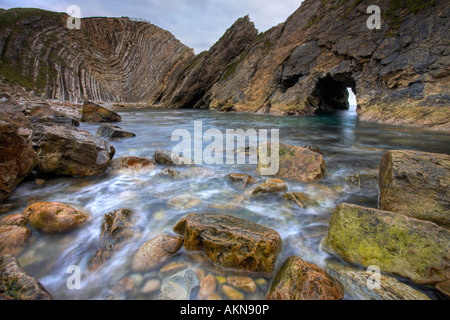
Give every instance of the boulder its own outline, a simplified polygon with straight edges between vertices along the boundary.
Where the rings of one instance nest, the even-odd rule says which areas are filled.
[[[167,206],[180,210],[187,210],[199,205],[202,201],[201,199],[194,197],[193,196],[189,194],[185,194],[185,195],[178,196],[171,199],[167,202]]]
[[[234,182],[239,182],[239,181],[243,182],[244,186],[248,185],[246,184],[251,184],[256,182],[258,180],[256,179],[250,175],[246,174],[240,174],[232,173],[227,176]]]
[[[369,280],[373,285],[374,273],[350,267],[332,264],[328,264],[326,271],[341,282],[344,287],[346,294],[353,299],[362,300],[431,300],[428,296],[406,284],[399,281],[393,277],[381,274],[378,283],[379,287],[368,287]]]
[[[61,233],[68,232],[77,228],[78,228],[86,223],[89,217],[87,214],[65,204],[56,202],[36,202],[25,209],[23,213],[28,220],[30,226],[44,233]]]
[[[0,300],[52,300],[52,296],[50,294],[41,283],[27,274],[20,266],[19,262],[12,255],[0,255]]]
[[[437,284],[436,289],[439,295],[446,300],[450,300],[450,280],[448,280]]]
[[[251,293],[255,292],[257,288],[255,283],[252,278],[245,276],[228,276],[227,279],[227,283],[231,285],[236,288],[246,292]]]
[[[9,196],[9,195],[23,179],[29,175],[33,169],[38,163],[38,157],[24,139],[17,134],[14,127],[4,122],[0,121],[0,203]]]
[[[122,247],[124,243],[132,237],[133,233],[133,219],[132,221],[133,211],[126,209],[120,209],[110,213],[106,214],[101,227],[100,244],[101,248],[97,250],[97,251],[93,258],[89,261],[88,266],[90,270],[96,270],[112,257],[115,252]]]
[[[216,215],[192,213],[183,218],[174,228],[174,231],[184,236],[184,248],[189,251],[203,251],[206,257],[213,263],[225,268],[231,268],[251,272],[257,272],[268,276],[272,273],[278,255],[281,250],[281,237],[276,231],[256,223],[229,215]]]
[[[306,262],[296,256],[292,256],[285,261],[273,281],[266,298],[268,300],[340,300],[344,298],[344,288],[340,282],[315,265]]]
[[[258,185],[253,189],[252,194],[254,196],[260,196],[261,194],[274,193],[285,191],[288,189],[287,185],[282,180],[278,179],[269,179]]]
[[[11,100],[3,101],[3,103],[0,99],[0,124],[2,120],[3,121],[13,128],[14,132],[25,140],[28,140],[31,135],[34,128],[32,123],[27,118],[23,113],[23,107],[19,105],[16,101]]]
[[[4,217],[0,221],[0,254],[7,254],[16,255],[20,253],[23,249],[27,242],[31,234],[31,230],[26,227],[27,221],[24,215],[20,214],[15,214]]]
[[[128,156],[123,157],[115,158],[111,161],[111,167],[112,171],[131,171],[135,172],[144,171],[150,171],[156,168],[156,165],[152,159],[140,157]]]
[[[38,117],[64,116],[64,114],[58,111],[52,109],[50,104],[46,102],[42,102],[30,101],[31,102],[26,102],[24,105],[25,110],[24,111],[25,115],[29,117],[29,116]]]
[[[212,275],[211,274],[201,279],[200,283],[200,287],[198,295],[199,300],[200,299],[207,299],[207,298],[215,293],[217,287],[217,283],[216,278]]]
[[[186,269],[168,277],[163,279],[159,299],[164,300],[189,300],[191,295],[191,290],[199,286],[199,281],[195,273],[191,269]]]
[[[300,207],[305,209],[311,205],[314,204],[314,200],[311,199],[307,194],[300,192],[289,192],[282,195],[287,200],[298,205]]]
[[[114,111],[112,111],[105,107],[89,102],[85,102],[83,106],[82,113],[82,122],[121,122],[121,117]]]
[[[135,255],[132,262],[132,267],[133,271],[147,271],[151,269],[156,267],[162,263],[169,257],[176,253],[181,247],[183,242],[182,238],[177,236],[175,237],[166,235],[162,235],[152,239],[145,243],[138,251]]]
[[[80,125],[79,121],[74,118],[65,116],[32,116],[28,117],[29,121],[35,126],[39,124],[50,125],[56,124],[69,126],[70,127],[77,127]]]
[[[193,162],[186,158],[170,151],[165,150],[158,148],[155,152],[153,157],[156,163],[162,165],[172,166],[177,165],[193,165]]]
[[[109,164],[115,153],[114,147],[108,142],[96,137],[85,131],[81,131],[64,125],[54,125],[50,126],[42,125],[38,125],[32,138],[32,147],[39,157],[38,172],[73,176],[77,175],[84,176],[91,176],[101,174],[107,169]]]
[[[450,279],[450,249],[448,245],[450,241],[450,231],[431,222],[419,220],[400,214],[347,204],[340,204],[336,208],[330,221],[328,232],[323,242],[323,249],[328,252],[337,254],[342,257],[345,261],[367,267],[374,265],[379,267],[382,271],[408,278],[419,284],[431,284]]]
[[[304,182],[310,182],[314,180],[321,179],[325,173],[325,163],[321,154],[307,148],[279,143],[279,168],[276,174],[277,177]],[[262,174],[261,168],[265,168],[270,167],[270,164],[265,165],[263,160],[267,157],[267,154],[271,154],[271,143],[265,142],[258,147],[258,162],[257,173]],[[263,152],[267,149],[267,153]]]
[[[404,150],[395,150],[386,152],[381,162],[379,186],[380,190],[380,209],[400,213],[417,219],[431,221],[450,229],[450,155]]]
[[[129,138],[137,136],[134,133],[128,132],[117,126],[110,124],[102,124],[99,128],[96,134],[98,137],[107,138],[113,140],[123,138]]]

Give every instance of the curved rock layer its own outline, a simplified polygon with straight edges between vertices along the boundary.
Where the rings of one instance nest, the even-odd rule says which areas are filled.
[[[162,93],[169,79],[178,67],[194,56],[193,51],[179,42],[172,34],[149,23],[133,21],[128,18],[82,18],[80,30],[66,28],[68,15],[36,9],[18,8],[7,10],[0,9],[0,73],[6,79],[33,90],[44,98],[76,102],[84,99],[97,101],[132,102],[153,101]]]

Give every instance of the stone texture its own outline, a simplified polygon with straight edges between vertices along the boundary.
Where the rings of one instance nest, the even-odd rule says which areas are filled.
[[[450,250],[448,244],[450,240],[450,231],[431,222],[414,219],[400,214],[347,204],[341,204],[336,207],[331,219],[328,232],[323,242],[323,249],[330,253],[336,253],[346,261],[366,267],[377,265],[382,271],[408,278],[419,284],[433,284],[450,279]]]
[[[448,280],[437,284],[436,289],[439,295],[443,298],[447,300],[450,300],[450,280]]]
[[[25,209],[23,213],[28,220],[30,226],[44,233],[62,233],[70,231],[80,227],[86,223],[89,218],[89,215],[70,206],[62,203],[54,202],[36,202]]]
[[[15,214],[7,216],[0,220],[0,255],[5,254],[10,254],[15,256],[21,252],[25,246],[31,234],[31,230],[26,227],[27,219],[21,214]]]
[[[208,259],[215,264],[225,268],[231,268],[245,271],[256,272],[268,275],[272,273],[278,255],[281,250],[281,240],[280,236],[276,231],[261,225],[229,215],[216,215],[192,213],[183,218],[174,228],[174,231],[184,236],[184,248],[189,251],[198,251],[202,250]]]
[[[197,277],[193,271],[189,269],[181,271],[173,275],[163,279],[160,292],[159,299],[164,300],[189,300],[191,295],[191,290],[199,286],[199,281]]]
[[[258,185],[253,189],[252,194],[254,196],[258,196],[262,194],[273,193],[275,193],[285,191],[289,188],[287,186],[282,180],[278,179],[269,179]]]
[[[118,171],[130,171],[135,172],[146,171],[150,171],[155,170],[156,166],[155,162],[151,159],[147,158],[130,156],[123,157],[115,158],[111,161],[111,169],[113,172]]]
[[[0,255],[0,300],[52,300],[52,297],[42,284],[35,279],[29,276],[20,266],[19,262],[11,255]]]
[[[145,243],[138,251],[135,255],[132,262],[132,267],[133,271],[147,271],[152,269],[156,267],[162,263],[168,258],[177,252],[181,247],[184,240],[180,237],[176,237],[163,235],[152,239]]]
[[[186,158],[182,156],[176,154],[169,151],[158,148],[155,152],[153,157],[156,163],[161,165],[174,166],[190,165],[194,164]]]
[[[256,291],[257,288],[255,283],[252,279],[252,278],[244,276],[230,276],[228,277],[227,278],[227,283],[238,289],[239,289],[248,293],[252,293]]]
[[[227,285],[222,285],[221,289],[222,291],[228,299],[233,300],[244,300],[244,294],[231,286]]]
[[[325,173],[325,163],[321,154],[307,148],[279,143],[279,159],[278,161],[279,169],[276,175],[277,177],[304,182],[310,182],[322,178]],[[265,159],[267,155],[272,153],[272,147],[271,143],[261,143],[258,148],[258,165],[257,170],[258,174],[262,174],[262,168],[270,167],[270,164],[265,165],[261,159]],[[273,151],[276,152],[275,146]]]
[[[90,102],[85,102],[83,106],[82,113],[82,121],[87,122],[120,122],[121,118],[116,112],[109,109],[103,106]]]
[[[101,174],[107,169],[109,164],[115,153],[114,147],[106,141],[92,135],[85,131],[81,131],[64,125],[54,125],[50,126],[42,125],[37,126],[32,139],[32,146],[39,158],[38,171],[44,173],[49,173],[61,175],[70,175],[91,176]]]
[[[215,277],[211,274],[201,279],[200,284],[200,289],[198,294],[198,298],[201,299],[206,299],[215,293],[217,287],[217,283]]]
[[[340,300],[344,298],[344,289],[341,283],[332,277],[323,270],[314,265],[306,262],[296,256],[288,258],[278,272],[272,283],[266,298],[268,300]]]
[[[117,126],[109,124],[102,124],[99,128],[96,134],[99,137],[107,138],[113,140],[119,139],[122,138],[129,138],[137,136],[134,133],[128,132]]]
[[[450,228],[450,156],[443,154],[437,154],[405,150],[393,150],[385,153],[381,162],[379,186],[380,190],[380,209],[400,213],[417,219],[431,221],[436,223],[446,228]]]
[[[256,179],[250,175],[246,174],[242,174],[232,173],[227,176],[233,181],[236,182],[242,182],[244,185],[245,186],[248,184],[252,184],[256,182],[258,180]]]

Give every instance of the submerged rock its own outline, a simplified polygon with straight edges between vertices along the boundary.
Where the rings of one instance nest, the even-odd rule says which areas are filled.
[[[175,237],[166,235],[162,235],[152,239],[145,243],[138,251],[135,255],[132,262],[132,271],[147,271],[151,269],[156,267],[162,263],[169,257],[176,253],[181,247],[184,240],[180,237]]]
[[[340,300],[344,298],[344,288],[340,282],[315,265],[306,262],[296,256],[292,256],[285,261],[273,281],[266,298],[268,300]]]
[[[114,158],[111,162],[112,171],[123,171],[127,170],[135,172],[144,171],[150,171],[156,168],[156,165],[152,159],[140,157],[128,156],[123,157]]]
[[[202,203],[202,200],[194,197],[189,194],[185,194],[187,195],[183,195],[175,197],[169,200],[167,203],[168,206],[181,210],[187,210],[192,208]]]
[[[244,186],[248,185],[246,184],[251,184],[256,182],[258,180],[256,179],[250,175],[246,174],[240,174],[232,173],[227,176],[234,182],[239,182],[239,181],[243,182]]]
[[[46,126],[45,124],[37,126],[32,139],[32,147],[39,157],[39,162],[37,169],[39,172],[63,175],[70,175],[91,176],[101,174],[107,169],[109,164],[115,153],[114,147],[106,141],[96,137],[85,131],[81,131],[67,126],[59,125]]]
[[[329,264],[326,270],[333,276],[339,280],[343,285],[347,294],[354,299],[361,300],[431,300],[428,296],[404,283],[403,283],[392,277],[381,274],[378,282],[376,281],[380,288],[373,286],[369,288],[367,283],[371,282],[374,286],[373,280],[375,275],[371,272],[365,271],[354,268],[337,265],[331,265]]]
[[[262,194],[271,193],[275,193],[285,191],[289,188],[287,186],[282,180],[278,179],[269,179],[258,185],[253,189],[252,194],[254,196],[259,196]]]
[[[198,298],[201,299],[206,299],[208,298],[215,293],[217,287],[217,283],[215,277],[211,274],[201,279],[200,284],[200,289],[198,294]]]
[[[136,136],[134,133],[128,132],[117,126],[110,124],[102,124],[99,128],[96,134],[97,136],[114,140],[114,139],[127,138],[135,137]]]
[[[450,249],[448,245],[450,241],[450,231],[431,222],[419,220],[399,214],[347,204],[341,204],[336,207],[331,219],[328,232],[323,242],[323,247],[326,252],[339,254],[345,261],[368,267],[374,265],[379,267],[382,271],[405,277],[421,284],[431,284],[450,279]]]
[[[0,255],[0,300],[52,300],[52,296],[50,294],[41,283],[27,274],[20,266],[19,262],[12,255]]]
[[[9,124],[2,121],[0,121],[0,202],[7,198],[10,194],[22,180],[30,174],[33,169],[38,163],[38,157],[36,154],[23,138],[17,134],[15,128]]]
[[[231,286],[227,285],[222,285],[221,289],[228,299],[233,300],[244,300],[244,294]]]
[[[314,180],[321,179],[325,173],[325,163],[321,154],[310,150],[310,149],[279,143],[279,158],[278,162],[279,166],[279,171],[275,174],[277,177],[300,181],[303,182],[310,182]],[[267,155],[272,153],[272,147],[271,143],[265,142],[258,147],[258,165],[257,170],[258,174],[262,174],[262,169],[270,167],[270,164],[264,164],[265,160],[271,159],[270,157],[266,159]],[[267,149],[267,153],[263,152]],[[276,151],[274,147],[274,153]]]
[[[251,293],[255,292],[257,288],[255,283],[252,278],[245,276],[231,276],[227,277],[227,283],[231,285],[236,288],[246,292]]]
[[[164,300],[189,300],[191,295],[191,290],[199,286],[199,281],[195,273],[192,270],[188,269],[187,270],[181,271],[173,275],[163,279],[159,299]]]
[[[417,219],[431,221],[436,223],[446,228],[450,228],[450,156],[445,154],[438,154],[405,150],[397,150],[393,151],[388,151],[383,157],[380,169],[380,179],[379,183],[380,191],[380,209],[400,213]]]
[[[345,180],[351,184],[360,188],[364,186],[370,185],[371,183],[375,183],[378,178],[378,176],[377,175],[367,174],[357,172],[353,174],[348,176]]]
[[[276,231],[261,225],[229,215],[216,215],[192,213],[183,218],[174,228],[174,231],[184,236],[184,246],[187,251],[198,251],[202,250],[208,259],[212,262],[224,268],[231,268],[244,271],[257,272],[269,275],[272,273],[278,255],[281,250],[281,240],[280,236]]]
[[[27,221],[24,215],[20,214],[14,214],[5,217],[0,220],[0,254],[6,254],[17,255],[22,251],[26,244],[31,234],[31,230],[26,227]]]
[[[311,205],[315,203],[315,201],[310,198],[307,194],[300,192],[288,192],[283,195],[283,197],[287,200],[296,204],[300,207],[305,209]]]
[[[87,214],[65,204],[56,202],[37,202],[27,207],[23,213],[29,222],[30,226],[44,233],[62,233],[71,231],[85,224],[89,218]]]
[[[160,176],[167,177],[169,177],[175,180],[189,178],[185,174],[171,167],[167,168],[165,168],[160,172]]]
[[[86,102],[83,106],[82,113],[82,121],[87,122],[121,122],[121,117],[114,111],[109,110],[105,107],[90,102]]]

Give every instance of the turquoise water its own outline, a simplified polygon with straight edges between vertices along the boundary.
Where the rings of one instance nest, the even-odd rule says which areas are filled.
[[[119,126],[136,134],[136,138],[112,142],[116,150],[116,157],[129,155],[147,157],[152,157],[156,148],[170,149],[177,143],[171,141],[171,133],[177,129],[186,129],[193,133],[194,121],[202,121],[204,130],[216,128],[225,133],[225,129],[279,129],[281,142],[296,145],[311,145],[323,151],[327,168],[326,175],[323,180],[308,184],[285,180],[290,191],[305,192],[316,201],[317,205],[306,210],[299,207],[292,207],[277,197],[257,199],[250,198],[251,187],[243,189],[230,182],[225,176],[230,173],[247,173],[264,180],[255,173],[256,165],[208,165],[200,174],[188,179],[175,181],[159,176],[162,166],[149,173],[124,174],[118,175],[108,174],[90,178],[58,178],[46,181],[45,185],[37,185],[32,181],[21,184],[7,201],[13,204],[14,212],[19,212],[26,208],[28,202],[33,200],[62,202],[80,207],[91,215],[90,223],[81,229],[65,235],[43,235],[34,230],[30,244],[19,257],[21,264],[32,276],[37,277],[56,299],[157,299],[158,291],[148,294],[140,293],[140,287],[149,279],[161,280],[162,276],[157,270],[144,274],[133,274],[130,270],[130,261],[138,248],[156,235],[170,233],[176,223],[189,212],[207,212],[231,214],[271,227],[280,233],[283,241],[283,249],[277,261],[277,269],[287,257],[294,254],[325,269],[331,257],[320,249],[320,243],[324,236],[333,210],[338,203],[344,202],[376,207],[378,203],[377,180],[358,189],[344,180],[355,172],[377,174],[382,155],[388,149],[409,149],[450,154],[450,135],[360,122],[354,112],[345,112],[332,115],[299,118],[196,110],[141,110],[121,112],[122,120]],[[96,251],[102,221],[105,214],[121,207],[134,210],[139,230],[133,240],[100,269],[94,272],[87,271],[87,263]],[[225,276],[233,272],[220,270],[199,260],[196,256],[181,250],[169,263],[175,261],[185,263],[195,269],[201,268],[206,273]],[[81,290],[69,290],[65,284],[69,275],[65,272],[72,264],[82,268]],[[117,282],[130,275],[135,280],[135,287],[128,292],[118,289]],[[190,199],[189,207],[175,207],[170,205],[170,200],[179,196]],[[262,284],[255,294],[246,294],[246,299],[263,299],[268,285]],[[82,124],[80,129],[96,134],[99,124]],[[426,287],[420,287],[424,292],[431,293]],[[347,298],[351,298],[353,292],[347,292]]]

